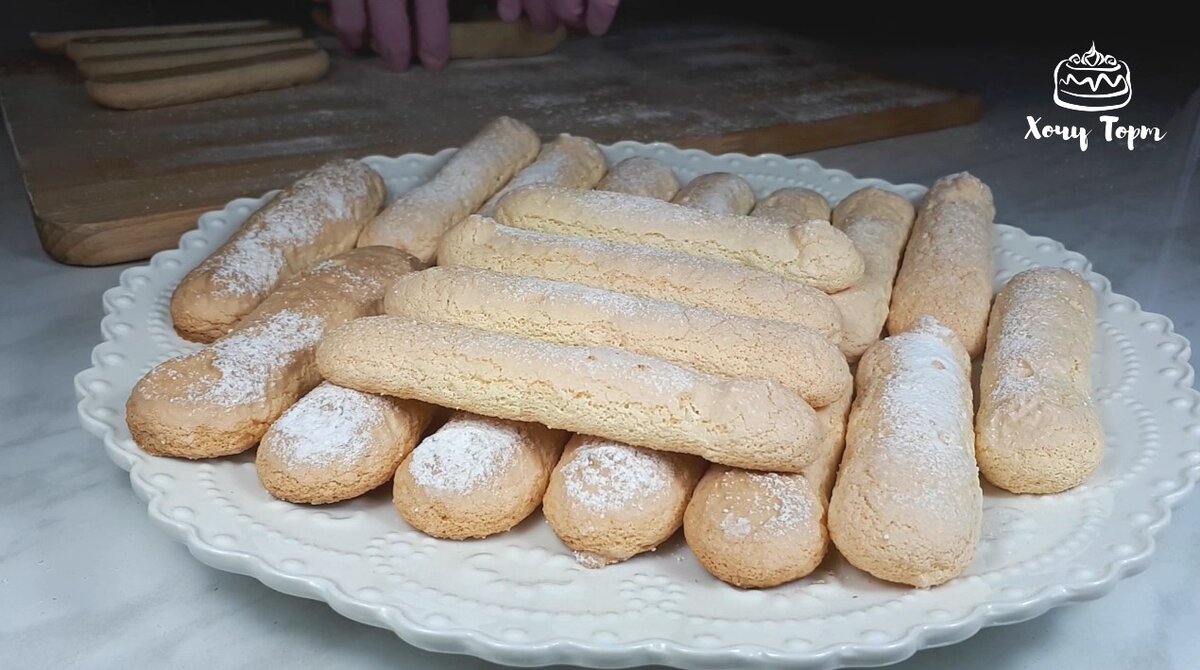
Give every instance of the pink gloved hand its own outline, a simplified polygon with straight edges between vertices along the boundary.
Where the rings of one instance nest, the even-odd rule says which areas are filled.
[[[555,30],[561,23],[571,28],[586,28],[593,35],[600,35],[608,31],[615,16],[620,0],[498,0],[497,9],[500,18],[505,21],[515,21],[524,13],[534,28],[547,32]]]
[[[330,0],[331,18],[340,40],[347,49],[358,50],[370,39],[390,70],[404,70],[410,65],[412,56],[411,29],[408,0]],[[449,59],[449,23],[448,0],[411,0],[412,22],[416,27],[417,51],[419,59],[424,66],[436,70],[444,69]]]

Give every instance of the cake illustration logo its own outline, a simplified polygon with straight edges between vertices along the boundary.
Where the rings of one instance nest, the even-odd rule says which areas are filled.
[[[1131,75],[1128,65],[1112,56],[1099,53],[1093,43],[1090,49],[1082,54],[1074,54],[1058,63],[1054,75],[1054,100],[1057,105],[1070,110],[1099,112],[1123,108],[1131,101],[1132,93]]]

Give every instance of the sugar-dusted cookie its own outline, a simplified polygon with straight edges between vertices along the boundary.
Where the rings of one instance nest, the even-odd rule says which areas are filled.
[[[508,421],[459,412],[415,448],[395,473],[393,501],[401,516],[416,529],[435,537],[451,539],[479,538],[509,530],[534,512],[541,502],[552,469],[557,462],[567,436],[563,431],[551,430],[539,424]]]
[[[273,423],[261,440],[256,451],[256,466],[260,481],[272,496],[289,502],[320,504],[345,500],[359,496],[391,480],[402,460],[416,445],[435,413],[436,408],[421,402],[371,394],[326,383],[319,385],[298,401]]]
[[[376,213],[383,202],[385,189],[382,179],[374,170],[357,161],[337,160],[326,164],[306,175],[276,195],[253,215],[221,246],[184,277],[172,295],[171,313],[175,329],[185,339],[202,342],[211,342],[224,335],[285,280],[328,258],[354,247],[359,231]]]
[[[612,167],[595,189],[668,200],[672,199],[680,188],[678,179],[670,167],[652,158],[646,157],[632,157],[623,160]]]
[[[561,133],[557,138],[543,145],[536,159],[518,173],[499,191],[492,196],[477,212],[482,215],[491,216],[498,201],[509,192],[518,188],[535,184],[548,184],[574,188],[591,189],[605,174],[607,167],[606,159],[595,142],[587,138]]]
[[[1101,464],[1104,447],[1104,431],[1091,399],[1091,361],[1095,315],[1095,296],[1086,281],[1066,269],[1036,268],[1015,275],[999,293],[992,311],[980,385],[981,404],[976,419],[976,452],[983,475],[994,485],[1016,493],[1058,493],[1085,482]]]
[[[849,563],[881,579],[922,587],[935,586],[963,573],[974,555],[981,534],[982,494],[975,459],[970,359],[952,331],[927,316],[917,320],[909,330],[872,345],[858,362],[856,393],[847,428],[846,447],[829,507],[828,527],[833,542]]]
[[[588,567],[598,567],[628,559],[637,554],[653,550],[678,530],[693,489],[707,466],[703,460],[694,456],[657,451],[584,435],[572,437],[552,474],[543,502],[543,510],[548,524],[582,564]]]
[[[921,203],[894,287],[887,325],[889,334],[897,334],[907,330],[922,316],[932,316],[955,333],[970,356],[974,358],[983,352],[986,336],[988,314],[992,297],[993,263],[991,248],[995,210],[990,189],[974,176],[964,172],[941,178],[934,184]]]
[[[850,398],[849,394],[817,412],[825,432],[821,455],[802,472],[791,474],[754,472],[720,466],[712,466],[697,486],[684,518],[685,534],[689,545],[701,564],[717,578],[743,588],[763,588],[779,585],[808,575],[821,563],[828,549],[825,511],[841,457]]]
[[[696,177],[680,190],[672,200],[676,204],[699,209],[718,214],[743,215],[748,214],[755,204],[755,195],[751,186],[742,178],[730,173],[720,172],[704,174]]]
[[[139,447],[152,454],[190,458],[205,458],[240,453],[254,446],[278,417],[322,380],[315,363],[316,346],[325,333],[354,318],[379,312],[385,287],[406,272],[422,267],[419,261],[402,252],[382,246],[350,250],[282,284],[228,334],[211,345],[157,365],[134,386],[125,407],[131,435]]]
[[[392,246],[410,253],[424,262],[431,262],[435,256],[439,240],[448,229],[479,208],[520,170],[534,160],[540,148],[540,140],[532,130],[517,120],[507,117],[500,117],[490,123],[455,153],[430,180],[401,195],[366,226],[358,240],[359,246],[376,245]]]
[[[777,190],[761,200],[752,209],[752,216],[770,218],[796,224],[801,224],[814,220],[831,221],[831,211],[828,201],[819,193],[810,189],[799,187],[786,187]]]

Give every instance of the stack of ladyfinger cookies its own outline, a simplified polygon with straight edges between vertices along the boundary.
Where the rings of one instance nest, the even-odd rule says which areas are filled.
[[[321,79],[329,69],[329,56],[298,27],[261,20],[246,20],[206,23],[132,27],[31,34],[34,44],[43,52],[68,56],[86,80],[85,89],[93,101],[105,107],[127,110],[169,106],[311,83]]]
[[[940,179],[917,206],[879,187],[856,191],[833,206],[817,191],[789,187],[759,197],[746,181],[728,172],[699,175],[683,186],[673,170],[650,158],[630,158],[611,166],[592,141],[564,134],[546,143],[519,121],[500,117],[457,151],[434,176],[386,206],[383,179],[363,163],[345,160],[324,165],[275,196],[178,285],[169,306],[179,335],[207,346],[154,367],[133,389],[126,414],[136,444],[151,454],[196,459],[237,454],[257,446],[258,478],[273,497],[319,505],[354,498],[391,481],[395,508],[407,524],[434,537],[465,541],[507,531],[542,507],[547,524],[582,564],[595,568],[653,550],[681,529],[696,558],[715,577],[741,587],[768,587],[799,579],[817,569],[832,545],[854,566],[880,579],[924,588],[942,583],[966,571],[981,536],[982,477],[1014,493],[1055,494],[1085,482],[1101,462],[1103,432],[1092,402],[1089,368],[1095,307],[1091,287],[1071,271],[1038,267],[1013,276],[993,302],[993,202],[989,188],[966,172]],[[972,359],[983,356],[977,400],[972,387]]]

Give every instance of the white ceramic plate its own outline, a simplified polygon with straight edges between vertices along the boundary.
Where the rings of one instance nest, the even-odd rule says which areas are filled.
[[[1081,271],[1099,295],[1094,380],[1108,440],[1103,467],[1090,483],[1066,494],[1045,497],[1017,496],[986,487],[983,541],[967,575],[932,590],[914,590],[881,583],[852,568],[835,554],[806,580],[775,589],[745,592],[716,581],[701,568],[678,537],[654,553],[594,572],[578,567],[538,514],[512,532],[482,541],[456,543],[431,539],[407,527],[392,509],[386,489],[343,504],[307,508],[274,500],[258,485],[252,455],[198,463],[151,457],[136,449],[125,426],[123,408],[131,387],[153,364],[192,348],[173,333],[167,307],[173,286],[266,199],[241,198],[200,218],[198,229],[183,235],[178,249],[158,253],[147,266],[129,268],[104,296],[103,342],[93,350],[93,365],[76,377],[83,426],[103,439],[110,457],[126,470],[153,519],[210,566],[252,576],[282,592],[323,600],[351,619],[394,630],[402,639],[428,650],[466,653],[513,665],[579,664],[611,668],[657,663],[690,669],[758,665],[796,669],[882,664],[903,659],[919,649],[961,641],[985,626],[1026,620],[1066,602],[1097,597],[1146,565],[1171,510],[1200,476],[1200,396],[1192,389],[1189,344],[1163,316],[1143,312],[1133,299],[1111,293],[1109,282],[1057,242],[997,225],[997,286],[1022,269],[1043,264]],[[925,189],[915,185],[894,186],[780,156],[709,155],[665,145],[622,142],[604,149],[611,160],[645,154],[669,163],[685,180],[704,172],[727,171],[743,175],[761,194],[790,184],[814,188],[834,201],[867,184],[889,188],[915,200]],[[370,157],[364,160],[384,175],[393,196],[433,172],[452,152],[432,156]]]

